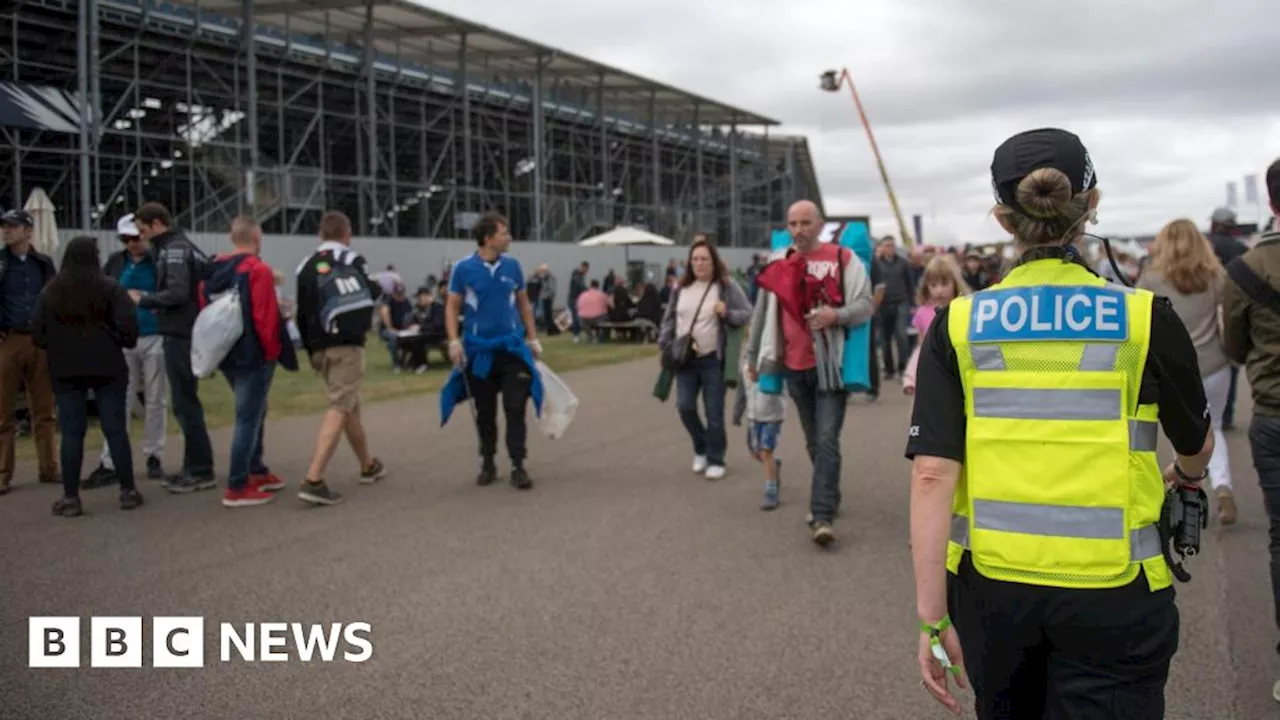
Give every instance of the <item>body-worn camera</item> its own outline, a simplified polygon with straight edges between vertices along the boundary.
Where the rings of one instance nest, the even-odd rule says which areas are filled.
[[[1190,581],[1191,576],[1183,567],[1183,561],[1198,554],[1201,542],[1201,532],[1208,527],[1209,515],[1209,503],[1205,491],[1197,485],[1178,483],[1167,491],[1161,517],[1160,528],[1163,553],[1176,579],[1184,583]]]

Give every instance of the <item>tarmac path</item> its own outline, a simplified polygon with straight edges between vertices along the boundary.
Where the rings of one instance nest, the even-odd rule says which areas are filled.
[[[85,518],[62,520],[48,514],[57,490],[30,484],[31,467],[19,467],[15,491],[0,500],[6,548],[0,558],[0,720],[306,718],[491,720],[948,718],[917,683],[915,613],[907,528],[908,464],[901,456],[910,405],[890,382],[880,404],[851,401],[844,431],[844,508],[835,545],[825,552],[811,545],[803,521],[807,508],[809,468],[798,423],[789,418],[781,443],[784,506],[770,514],[757,510],[763,481],[745,449],[744,430],[730,426],[729,477],[712,483],[691,475],[689,444],[671,403],[660,404],[649,395],[655,373],[652,360],[577,372],[565,376],[583,403],[566,437],[552,442],[531,429],[532,492],[520,493],[504,481],[487,488],[475,487],[475,439],[465,408],[440,430],[435,395],[368,406],[364,417],[374,448],[392,474],[378,487],[356,486],[356,463],[345,445],[337,454],[328,480],[349,499],[339,508],[308,509],[287,489],[272,506],[224,510],[216,492],[174,497],[144,479],[147,506],[131,514],[118,511],[112,490],[87,491]],[[1178,588],[1184,632],[1167,693],[1169,718],[1243,720],[1280,717],[1269,688],[1280,673],[1267,573],[1265,517],[1243,429],[1228,433],[1242,522],[1224,532],[1212,527],[1206,549],[1190,566],[1194,581]],[[370,622],[374,652],[365,663],[283,662],[218,662],[218,622]],[[88,616],[144,616],[147,668],[89,669]],[[27,669],[27,617],[82,616],[82,669]],[[204,616],[206,665],[201,669],[150,668],[152,616]],[[277,473],[295,483],[308,463],[317,417],[272,421],[267,430],[268,460]],[[220,472],[225,466],[229,434],[214,433]],[[1243,385],[1239,418],[1247,422],[1251,407]],[[165,460],[176,465],[181,441],[174,439]]]

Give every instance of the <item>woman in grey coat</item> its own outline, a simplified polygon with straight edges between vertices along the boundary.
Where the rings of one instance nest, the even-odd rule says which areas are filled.
[[[693,359],[675,372],[677,411],[691,438],[694,452],[693,471],[712,481],[724,477],[727,440],[725,425],[725,350],[727,329],[744,327],[751,319],[752,309],[745,292],[730,276],[713,246],[702,240],[691,246],[684,274],[672,291],[660,329],[659,344],[664,356],[677,338],[690,337]],[[705,426],[698,412],[697,401],[700,392],[702,396],[706,417]]]

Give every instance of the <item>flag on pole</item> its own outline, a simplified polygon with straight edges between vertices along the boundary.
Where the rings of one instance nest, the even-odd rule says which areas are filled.
[[[1244,200],[1246,205],[1254,206],[1259,204],[1258,183],[1258,176],[1254,174],[1244,176]]]
[[[1237,183],[1233,181],[1228,181],[1226,189],[1226,206],[1230,208],[1234,208],[1238,207],[1238,188]]]

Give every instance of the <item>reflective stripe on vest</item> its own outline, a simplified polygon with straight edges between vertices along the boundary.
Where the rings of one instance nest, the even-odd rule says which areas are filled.
[[[1130,554],[1132,562],[1138,562],[1159,557],[1162,553],[1158,528],[1153,524],[1129,532],[1131,548]],[[968,520],[964,515],[952,515],[950,540],[966,550],[970,549]],[[1043,516],[1058,515],[1064,508],[1060,506],[1030,506],[1024,505],[1019,507],[1034,509],[1028,514],[1039,513]],[[1073,528],[1064,533],[1046,533],[1042,528],[1028,531],[1027,534],[1051,534],[1072,537],[1091,537],[1086,535],[1077,535],[1072,533]],[[1107,509],[1085,508],[1065,508],[1070,511],[1088,511],[1099,510],[1105,512],[1112,512]],[[977,521],[982,529],[983,519]]]
[[[1123,417],[1119,391],[1107,390],[1080,390],[989,388],[980,387],[973,390],[974,413],[976,417],[1046,420],[1118,420]],[[1156,452],[1158,440],[1158,423],[1130,419],[1129,424],[1130,450],[1134,452]]]
[[[1110,371],[1115,369],[1118,348],[1116,344],[1091,343],[1085,345],[1079,365],[1080,371]],[[1003,352],[999,344],[978,344],[969,346],[976,369],[984,371],[1001,371],[1006,369]]]

